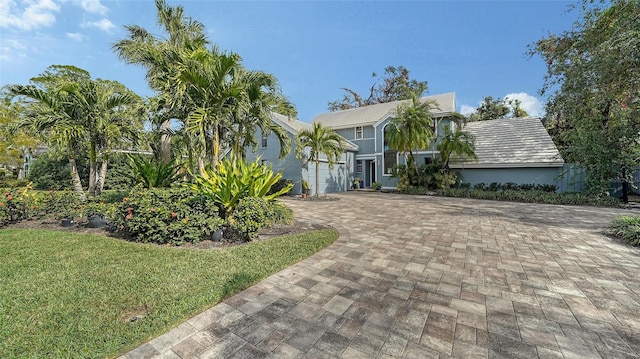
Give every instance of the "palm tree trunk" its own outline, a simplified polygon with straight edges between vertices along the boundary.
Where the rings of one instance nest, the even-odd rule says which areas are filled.
[[[168,131],[170,128],[170,120],[162,122],[160,126],[161,131],[160,148],[160,159],[163,164],[169,163],[171,159],[171,146],[170,137]]]
[[[220,147],[219,134],[219,130],[216,124],[213,126],[212,143],[212,165],[213,169],[217,168],[218,166]]]
[[[108,167],[108,158],[106,155],[105,157],[102,163],[101,162],[101,167],[99,176],[98,181],[96,185],[96,196],[99,196],[102,192],[103,191]]]
[[[90,159],[90,163],[89,186],[89,196],[95,196],[96,184],[97,171],[96,150],[96,144],[92,141],[90,144],[90,153],[89,155]]]
[[[78,195],[81,201],[84,202],[86,201],[86,196],[83,190],[80,178],[78,173],[77,166],[75,159],[70,153],[68,157],[70,167],[73,187],[75,191]]]
[[[200,174],[203,175],[205,172],[205,162],[203,156],[198,156],[197,160],[198,164],[198,169]]]
[[[316,159],[315,177],[316,191],[316,198],[319,197],[319,161],[320,160]]]

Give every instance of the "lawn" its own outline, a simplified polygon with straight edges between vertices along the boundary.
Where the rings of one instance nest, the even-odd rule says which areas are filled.
[[[179,324],[183,321],[258,281],[326,247],[338,237],[335,230],[320,230],[298,235],[291,235],[229,248],[212,250],[181,249],[132,243],[102,236],[51,231],[17,230],[0,230],[0,344],[0,358],[80,357],[85,358],[112,357],[123,353]],[[128,319],[136,315],[144,316],[133,322]]]

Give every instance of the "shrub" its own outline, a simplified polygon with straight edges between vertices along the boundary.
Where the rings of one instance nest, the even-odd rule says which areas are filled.
[[[484,183],[478,183],[472,186],[468,183],[461,183],[457,188],[472,188],[476,190],[485,191],[529,191],[556,192],[558,187],[554,185],[542,184],[519,184],[508,182],[503,184],[494,182],[488,185]]]
[[[474,188],[454,188],[438,190],[436,193],[441,196],[494,200],[520,202],[529,203],[539,203],[563,205],[582,205],[608,207],[615,207],[619,206],[619,199],[612,197],[598,197],[582,193],[569,192],[563,193],[558,193],[535,189],[527,191],[517,190],[492,191],[476,189],[474,185]]]
[[[63,153],[55,151],[49,151],[38,156],[34,161],[29,171],[28,180],[33,182],[34,189],[51,190],[63,190],[72,188],[71,175],[67,156]],[[89,175],[88,170],[89,166],[84,156],[76,159],[77,166],[82,185],[87,187]]]
[[[289,179],[280,178],[269,190],[266,194],[271,195],[275,193],[281,193],[284,189],[288,188],[285,193],[283,191],[281,195],[284,195],[288,193],[293,186],[293,181]]]
[[[281,223],[289,223],[293,221],[293,215],[290,209],[283,205],[274,202],[270,202],[263,198],[257,197],[248,197],[239,201],[237,206],[234,211],[227,220],[227,237],[231,239],[242,240],[250,240],[254,239],[261,228]]]
[[[83,204],[81,202],[77,194],[69,189],[64,191],[49,191],[44,197],[42,209],[45,214],[52,216],[57,219],[72,219],[82,214],[81,208]]]
[[[31,189],[31,184],[29,184],[22,188],[13,188],[4,191],[2,196],[0,196],[0,225],[4,225],[21,221],[37,218],[42,215],[42,196]]]
[[[220,162],[216,168],[207,171],[201,176],[195,177],[195,184],[191,186],[194,190],[211,198],[220,209],[220,215],[227,219],[243,198],[252,197],[260,197],[266,200],[272,200],[289,191],[293,185],[289,184],[279,191],[269,194],[269,190],[282,178],[281,174],[274,174],[270,166],[260,164],[258,159],[250,163],[239,159],[235,161],[229,159],[225,159]]]
[[[210,236],[223,225],[223,221],[218,215],[218,209],[210,198],[186,188],[157,189],[144,189],[137,187],[130,193],[129,197],[123,198],[122,202],[113,208],[108,215],[110,222],[110,230],[127,238],[140,242],[179,245],[187,242],[196,243]]]
[[[634,246],[640,246],[640,216],[621,216],[613,220],[605,232],[616,237],[620,238],[621,240]]]
[[[129,162],[130,171],[129,175],[131,180],[136,184],[141,184],[144,188],[169,187],[178,180],[179,175],[178,173],[179,167],[172,163],[163,163],[149,156],[143,156],[138,155],[134,156],[129,156],[130,164]]]

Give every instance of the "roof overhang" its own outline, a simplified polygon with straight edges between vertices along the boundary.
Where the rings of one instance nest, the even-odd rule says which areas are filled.
[[[556,168],[564,166],[564,162],[534,162],[528,163],[524,163],[459,163],[452,163],[448,166],[453,169],[489,169],[512,168]]]

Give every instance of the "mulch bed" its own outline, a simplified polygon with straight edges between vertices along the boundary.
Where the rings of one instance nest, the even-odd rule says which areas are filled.
[[[91,228],[87,226],[87,219],[81,220],[70,227],[62,227],[59,220],[47,219],[42,220],[32,220],[13,223],[0,228],[13,229],[37,229],[52,230],[64,232],[83,233],[119,238],[118,236],[108,231],[106,227],[100,228]],[[254,241],[264,240],[282,235],[297,234],[320,229],[326,229],[331,227],[304,222],[296,221],[288,225],[281,225],[264,228],[259,231],[258,236]],[[205,240],[195,244],[187,243],[181,246],[170,246],[174,248],[209,249],[222,248],[250,243],[251,242],[238,242],[240,241],[230,242],[225,240],[219,241]]]

